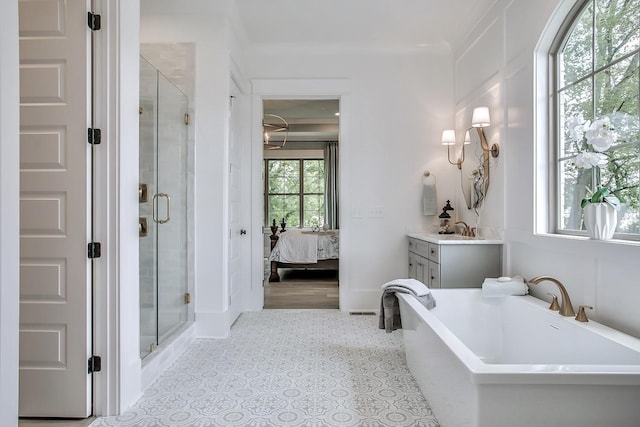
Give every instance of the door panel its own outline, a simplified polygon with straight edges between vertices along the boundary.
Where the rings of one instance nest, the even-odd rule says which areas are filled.
[[[242,291],[247,284],[246,272],[249,264],[248,241],[246,226],[249,222],[247,215],[249,211],[247,196],[249,192],[246,188],[246,180],[243,175],[246,142],[246,137],[243,133],[242,119],[246,101],[240,94],[238,88],[234,85],[235,97],[231,98],[229,117],[229,174],[228,181],[229,203],[228,207],[229,223],[229,248],[228,257],[229,291],[229,303],[232,313],[239,313],[242,309],[240,304]]]
[[[90,153],[87,140],[89,106],[89,31],[87,27],[88,2],[55,0],[20,0],[20,94],[21,98],[20,181],[21,248],[20,309],[20,416],[85,417],[91,413],[91,377],[88,373],[87,364],[91,349],[91,266],[86,254],[90,227]]]

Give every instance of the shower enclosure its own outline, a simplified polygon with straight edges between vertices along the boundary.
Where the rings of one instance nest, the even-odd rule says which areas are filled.
[[[189,316],[187,225],[187,149],[188,99],[179,89],[145,59],[141,57],[140,61],[139,172],[140,176],[139,193],[139,236],[140,334],[140,352],[142,359],[150,354],[170,336],[187,322]]]

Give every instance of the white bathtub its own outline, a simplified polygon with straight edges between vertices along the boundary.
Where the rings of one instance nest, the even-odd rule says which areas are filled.
[[[623,427],[640,426],[640,340],[594,322],[582,323],[547,309],[549,304],[530,296],[514,296],[499,298],[484,298],[480,289],[434,289],[433,294],[438,305],[430,312],[412,297],[399,294],[404,340],[408,366],[442,426],[518,427],[522,426],[605,427]]]

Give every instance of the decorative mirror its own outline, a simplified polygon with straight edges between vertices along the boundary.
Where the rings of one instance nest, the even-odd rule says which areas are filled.
[[[489,161],[493,151],[482,149],[488,145],[483,131],[481,127],[473,128],[468,128],[465,134],[465,140],[469,135],[469,142],[464,144],[465,158],[460,169],[460,180],[461,190],[464,196],[467,208],[476,210],[481,207],[488,190],[490,182]]]

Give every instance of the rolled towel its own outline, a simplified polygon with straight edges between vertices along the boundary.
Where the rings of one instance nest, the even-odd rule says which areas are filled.
[[[519,295],[519,296],[528,294],[528,286],[524,281],[523,277],[518,275],[511,278],[507,277],[493,278],[486,278],[483,283],[482,288],[483,297],[500,297],[514,295]]]
[[[430,292],[429,288],[423,283],[415,279],[395,279],[382,285],[383,291],[390,287],[402,288],[406,289],[405,293],[411,293],[415,296],[424,296],[431,293]]]

